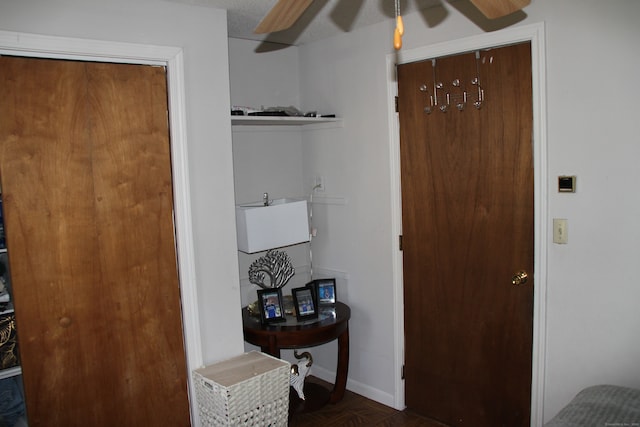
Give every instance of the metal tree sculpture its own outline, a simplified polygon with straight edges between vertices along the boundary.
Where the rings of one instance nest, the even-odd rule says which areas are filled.
[[[273,250],[269,250],[266,254],[252,263],[249,269],[249,281],[253,284],[257,285],[265,289],[276,288],[283,288],[296,272],[287,253]],[[265,275],[269,277],[270,281],[270,285],[265,284]]]

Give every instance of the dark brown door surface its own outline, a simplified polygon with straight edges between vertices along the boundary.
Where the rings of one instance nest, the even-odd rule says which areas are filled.
[[[190,422],[172,212],[173,203],[165,70],[161,67],[6,57],[0,58],[0,166],[8,250],[13,287],[27,409],[30,426],[187,426]]]
[[[533,188],[531,74],[530,47],[529,43],[461,55],[430,60],[398,66],[402,202],[404,282],[406,403],[407,407],[454,426],[529,426],[530,412],[533,308],[533,259],[534,207]],[[530,275],[526,284],[512,285],[512,277],[522,270]],[[456,105],[465,101],[465,90],[467,103],[461,112]],[[438,108],[447,104],[447,92],[449,105],[447,113]],[[443,88],[434,89],[434,83],[440,82]],[[481,101],[480,109],[473,108],[476,101]],[[479,85],[471,83],[477,76]]]

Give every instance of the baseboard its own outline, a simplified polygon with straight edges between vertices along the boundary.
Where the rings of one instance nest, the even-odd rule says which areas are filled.
[[[346,388],[350,391],[382,404],[394,408],[394,399],[393,395],[382,391],[360,382],[348,379]],[[335,381],[335,372],[327,370],[314,364],[311,370],[311,375],[333,384]]]

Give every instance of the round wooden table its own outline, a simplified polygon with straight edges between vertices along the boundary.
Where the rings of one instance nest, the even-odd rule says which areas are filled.
[[[338,339],[338,355],[335,381],[333,389],[329,392],[320,385],[307,382],[305,386],[305,401],[298,402],[300,407],[296,411],[308,411],[317,409],[328,402],[337,403],[343,398],[346,386],[349,360],[349,337],[348,322],[350,318],[350,310],[349,306],[338,301],[334,307],[321,307],[318,319],[297,322],[295,316],[288,316],[286,322],[267,325],[261,324],[260,318],[250,315],[246,307],[242,309],[244,340],[254,345],[260,346],[262,351],[280,359],[280,349],[294,349],[310,347],[320,345]]]

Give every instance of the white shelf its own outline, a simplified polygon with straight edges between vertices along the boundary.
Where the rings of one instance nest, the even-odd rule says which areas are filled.
[[[245,125],[266,126],[270,125],[287,126],[301,126],[322,123],[332,123],[341,122],[342,118],[326,117],[301,117],[279,116],[231,116],[231,121],[232,125]]]
[[[9,378],[14,376],[19,375],[22,373],[20,365],[15,367],[9,368],[2,370],[0,370],[0,379],[2,379]]]

